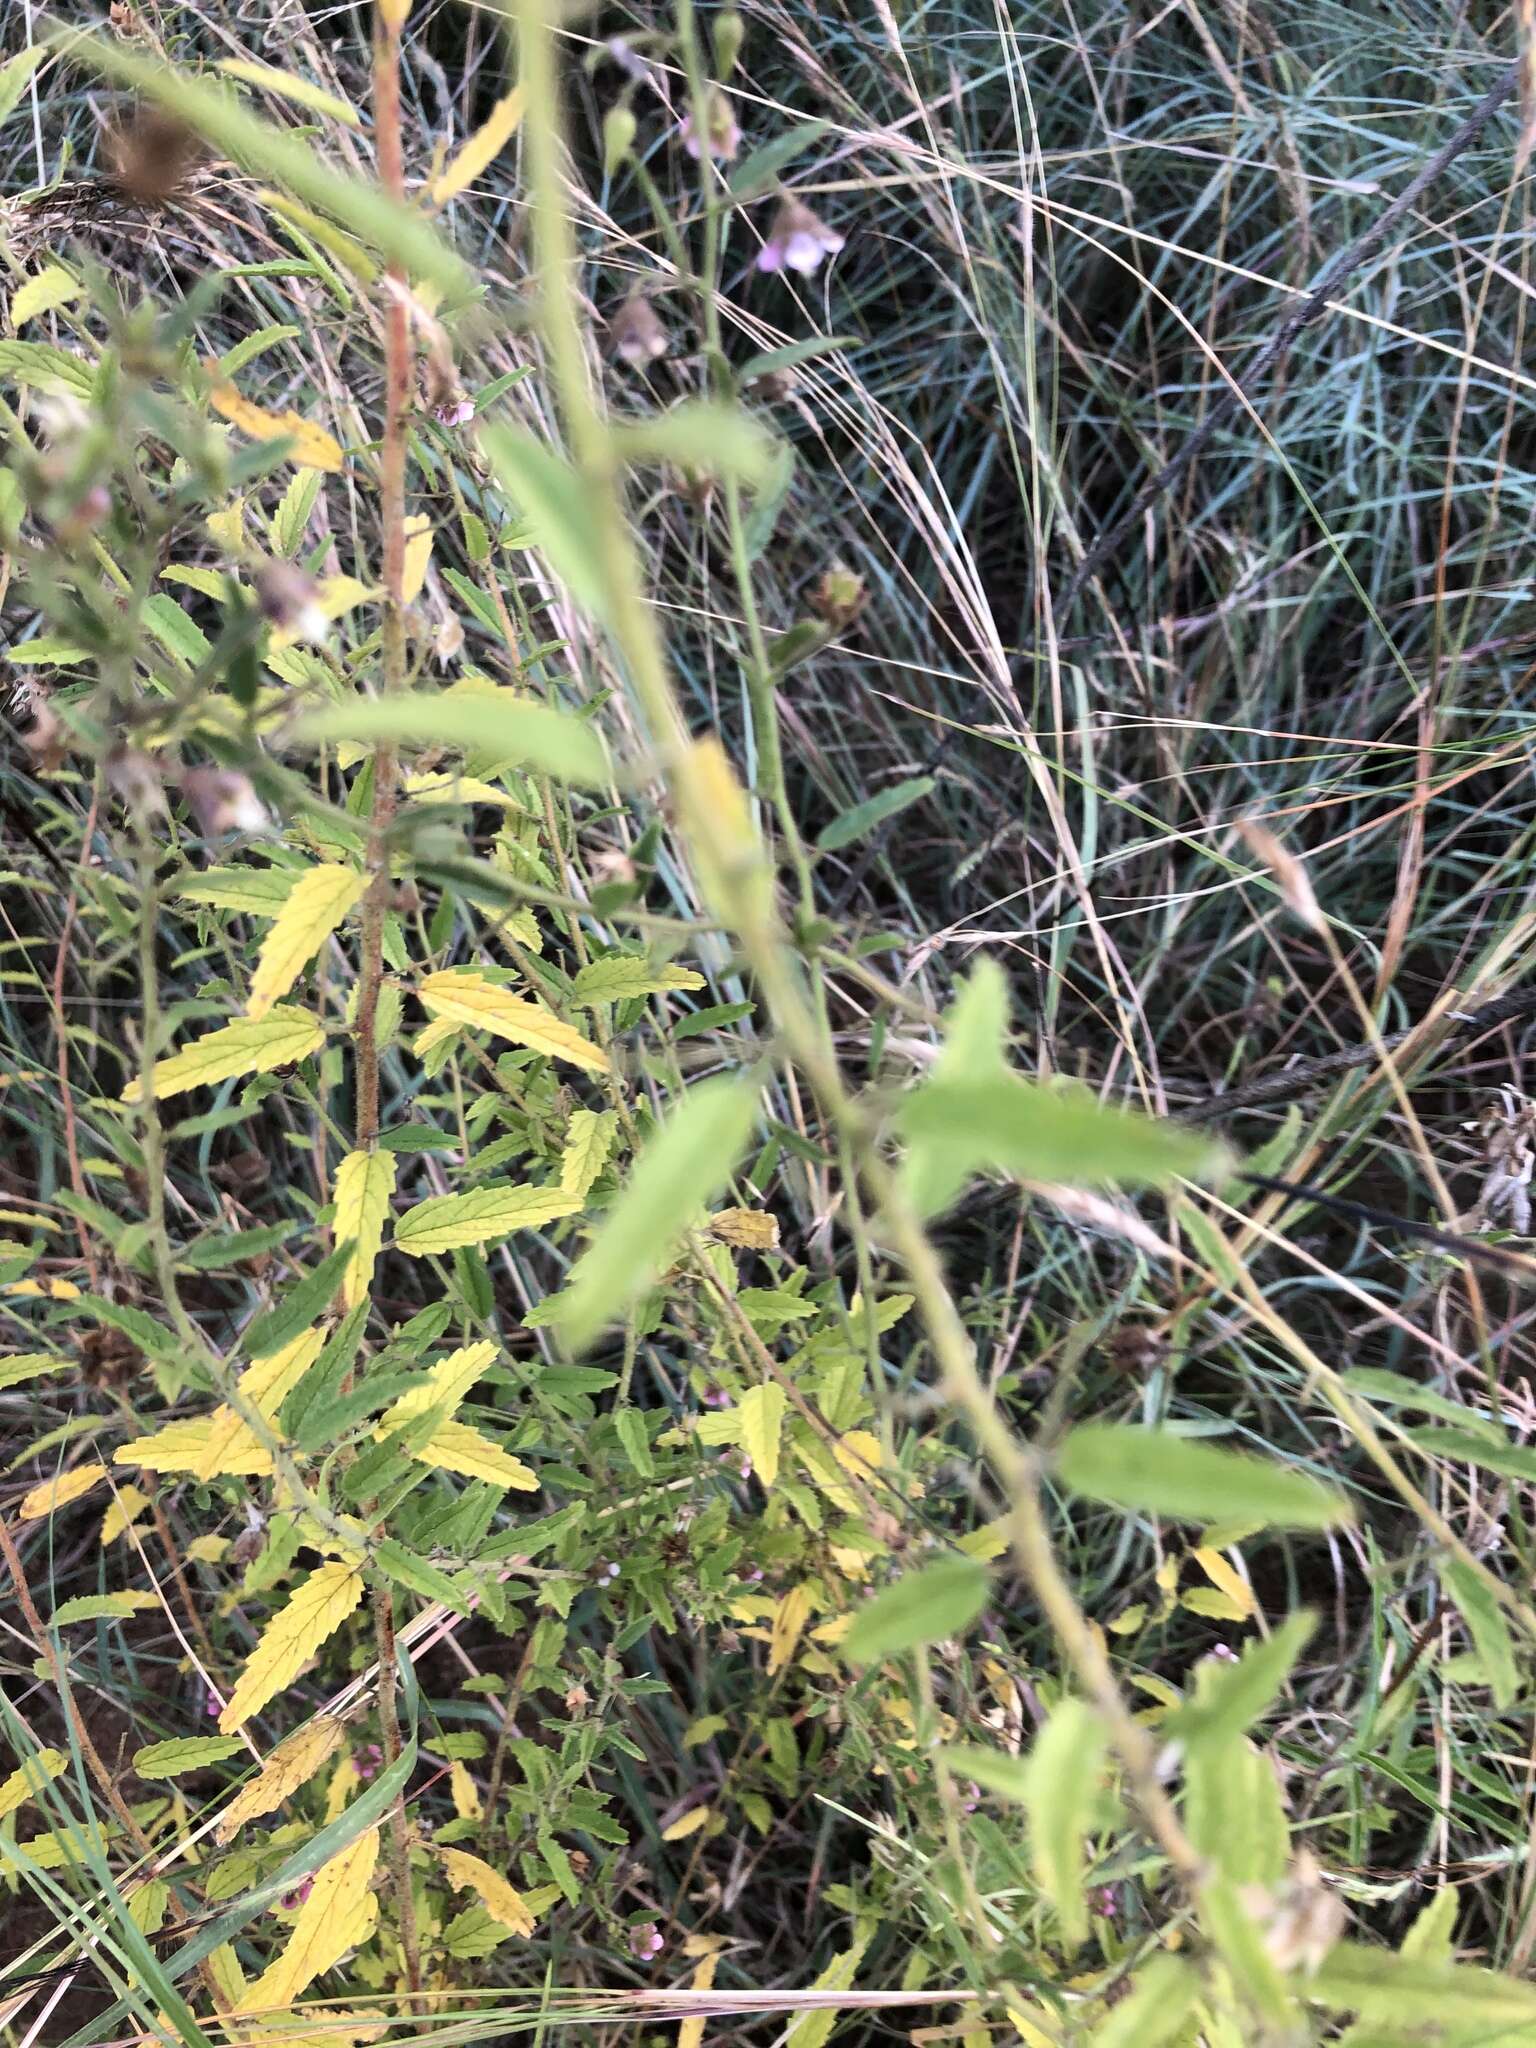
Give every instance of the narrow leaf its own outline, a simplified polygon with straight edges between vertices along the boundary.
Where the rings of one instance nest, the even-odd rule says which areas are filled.
[[[1321,1529],[1354,1519],[1346,1497],[1311,1476],[1164,1431],[1117,1424],[1086,1424],[1074,1429],[1062,1443],[1057,1460],[1062,1479],[1075,1491],[1119,1507],[1200,1522],[1239,1521],[1258,1526]]]

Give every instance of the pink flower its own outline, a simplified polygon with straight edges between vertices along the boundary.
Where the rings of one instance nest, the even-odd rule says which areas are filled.
[[[383,1750],[378,1744],[370,1743],[362,1746],[354,1758],[354,1768],[359,1781],[365,1783],[370,1781],[383,1765]]]
[[[633,1927],[629,1933],[629,1943],[633,1954],[640,1961],[650,1960],[660,1953],[665,1944],[663,1937],[654,1921]]]
[[[756,258],[756,267],[765,274],[788,269],[803,275],[813,274],[825,256],[835,255],[845,246],[845,238],[827,225],[811,209],[792,197],[782,199],[774,218],[768,238]]]
[[[729,162],[738,154],[742,139],[742,135],[729,97],[715,88],[710,88],[706,110],[706,130],[710,157],[718,161]],[[678,133],[689,156],[698,161],[701,151],[693,115],[691,111],[681,122]]]
[[[281,1895],[278,1902],[282,1911],[295,1912],[308,1898],[313,1888],[313,1879],[305,1878],[297,1888]]]
[[[436,405],[433,409],[433,416],[437,422],[446,427],[452,428],[463,426],[475,418],[475,400],[462,396]]]

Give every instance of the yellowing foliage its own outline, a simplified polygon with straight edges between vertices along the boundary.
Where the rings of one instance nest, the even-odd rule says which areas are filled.
[[[44,1784],[60,1776],[67,1767],[67,1758],[55,1748],[45,1748],[40,1750],[0,1783],[0,1819],[16,1811],[39,1792]]]
[[[356,1562],[326,1561],[295,1589],[286,1606],[273,1618],[251,1654],[219,1719],[220,1730],[228,1734],[239,1728],[298,1675],[320,1644],[339,1627],[361,1600],[364,1580]]]
[[[368,884],[363,873],[337,863],[326,863],[305,871],[293,886],[262,942],[246,1005],[247,1015],[253,1019],[265,1018],[275,1001],[289,991],[303,969],[362,896]]]
[[[319,1716],[287,1739],[270,1753],[257,1776],[240,1789],[225,1809],[216,1828],[216,1840],[227,1843],[244,1823],[274,1810],[318,1773],[340,1744],[343,1731],[341,1721],[329,1716]]]
[[[515,131],[521,119],[525,96],[519,87],[500,100],[482,125],[465,143],[431,188],[431,197],[436,205],[442,205],[465,189],[488,168]]]
[[[313,1015],[296,1007],[278,1005],[259,1018],[241,1018],[206,1034],[154,1066],[152,1075],[155,1098],[160,1101],[195,1087],[210,1085],[291,1064],[316,1052],[325,1041],[324,1029]],[[134,1078],[123,1091],[121,1100],[129,1105],[142,1100],[141,1082]]]
[[[342,1299],[349,1310],[366,1298],[383,1239],[384,1227],[396,1182],[398,1161],[393,1152],[377,1151],[351,1153],[338,1165],[334,1186],[335,1218],[333,1228],[338,1242],[353,1241],[354,1248],[343,1278]]]
[[[98,1463],[88,1463],[33,1487],[23,1498],[16,1512],[18,1520],[23,1522],[41,1519],[80,1498],[107,1477],[106,1469]]]
[[[285,1949],[249,1988],[242,2009],[254,2013],[285,2011],[320,1974],[373,1933],[379,1909],[371,1887],[379,1849],[379,1829],[369,1829],[316,1872],[308,1898],[303,1901]]]
[[[526,1902],[504,1876],[479,1857],[455,1848],[445,1848],[438,1851],[449,1879],[456,1889],[472,1888],[492,1918],[515,1934],[529,1936],[535,1931],[534,1917]]]
[[[244,398],[231,384],[216,384],[210,392],[210,403],[215,412],[250,438],[266,441],[290,441],[289,459],[299,465],[333,474],[343,468],[343,451],[333,436],[292,409],[273,415]]]
[[[607,1073],[610,1063],[604,1053],[543,1006],[520,999],[502,987],[477,974],[440,971],[425,976],[419,986],[419,997],[431,1016],[456,1021],[590,1071]]]

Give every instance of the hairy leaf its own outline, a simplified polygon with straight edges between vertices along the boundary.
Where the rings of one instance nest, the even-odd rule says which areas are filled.
[[[318,1567],[296,1588],[285,1607],[273,1618],[253,1650],[219,1719],[220,1730],[227,1733],[239,1728],[297,1676],[322,1642],[340,1626],[360,1602],[364,1584],[356,1563],[328,1560]]]
[[[270,1753],[258,1774],[236,1793],[219,1820],[215,1835],[220,1842],[227,1842],[244,1823],[274,1810],[316,1775],[340,1745],[343,1733],[341,1721],[322,1714],[297,1731]]]
[[[380,1248],[398,1171],[398,1158],[391,1152],[377,1150],[351,1153],[338,1166],[334,1182],[335,1230],[338,1238],[351,1240],[354,1248],[342,1282],[342,1298],[346,1308],[354,1308],[367,1297]]]
[[[520,999],[479,975],[440,970],[423,978],[417,993],[430,1015],[486,1031],[543,1054],[595,1072],[608,1072],[608,1057],[545,1007]]]
[[[414,1258],[501,1238],[519,1229],[535,1228],[575,1212],[581,1206],[579,1198],[559,1188],[492,1185],[463,1194],[429,1198],[406,1211],[397,1222],[394,1242],[397,1249]]]
[[[153,1085],[156,1098],[162,1100],[187,1090],[278,1068],[305,1059],[324,1045],[324,1029],[313,1015],[296,1007],[277,1005],[259,1019],[241,1018],[202,1036],[153,1067]],[[124,1089],[121,1099],[128,1104],[138,1103],[143,1091],[137,1078]]]
[[[255,1020],[265,1016],[276,1000],[290,991],[300,972],[365,893],[368,879],[356,869],[328,862],[301,874],[263,940],[249,992],[246,1014]]]

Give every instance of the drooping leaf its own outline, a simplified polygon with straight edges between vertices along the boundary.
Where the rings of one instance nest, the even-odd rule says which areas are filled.
[[[442,1848],[438,1852],[449,1880],[455,1889],[472,1889],[495,1921],[516,1935],[531,1936],[535,1930],[535,1919],[526,1902],[503,1875],[482,1859],[468,1852],[454,1848]]]
[[[879,826],[930,794],[936,785],[933,776],[924,776],[907,779],[844,811],[821,832],[816,843],[822,853],[834,852],[858,841]]]
[[[1493,1694],[1494,1706],[1501,1712],[1512,1706],[1519,1692],[1519,1673],[1508,1622],[1492,1591],[1461,1560],[1447,1556],[1438,1561],[1437,1568],[1441,1583],[1463,1618]]]
[[[579,1198],[558,1187],[516,1187],[506,1184],[494,1184],[463,1194],[429,1198],[406,1211],[397,1222],[394,1241],[396,1249],[414,1258],[504,1238],[516,1230],[535,1228],[571,1214],[581,1206]]]
[[[577,973],[572,985],[572,996],[582,1007],[593,1007],[660,993],[698,990],[706,985],[702,975],[693,970],[673,966],[653,967],[643,958],[627,955],[613,955],[591,962]]]
[[[1055,1907],[1065,1940],[1075,1948],[1087,1938],[1088,1918],[1084,1889],[1084,1843],[1092,1815],[1108,1736],[1101,1718],[1085,1702],[1069,1697],[1056,1705],[1038,1734],[1025,1763],[1025,1803],[1030,1819],[1030,1849],[1037,1880]]]
[[[740,1442],[751,1460],[755,1473],[765,1489],[771,1489],[778,1477],[782,1428],[787,1407],[787,1396],[782,1386],[771,1381],[747,1389],[739,1405]]]
[[[153,1084],[157,1101],[195,1088],[274,1069],[307,1058],[325,1044],[325,1031],[316,1017],[294,1006],[276,1005],[261,1019],[241,1018],[204,1035],[154,1065]],[[124,1090],[121,1099],[128,1104],[138,1103],[142,1093],[140,1081],[134,1078]]]
[[[1006,1074],[980,1079],[934,1077],[913,1090],[902,1103],[899,1119],[903,1133],[916,1144],[935,1143],[964,1157],[969,1172],[988,1166],[1033,1181],[1080,1185],[1102,1183],[1153,1184],[1177,1177],[1211,1176],[1221,1171],[1226,1155],[1219,1143],[1174,1125],[1102,1105],[1083,1089],[1045,1087]]]
[[[136,1613],[159,1605],[158,1595],[144,1590],[131,1590],[111,1593],[77,1596],[61,1603],[51,1616],[52,1626],[61,1627],[89,1621],[125,1619]]]
[[[258,1774],[236,1793],[219,1820],[215,1835],[221,1843],[228,1842],[244,1822],[270,1812],[310,1781],[331,1757],[342,1741],[342,1722],[330,1716],[318,1716],[271,1752]]]
[[[560,455],[523,430],[494,423],[481,428],[481,445],[502,487],[513,502],[534,545],[546,556],[552,570],[582,608],[600,620],[608,617],[612,609],[605,568],[590,538],[599,525],[588,485]]]
[[[41,1483],[28,1491],[16,1511],[17,1519],[22,1522],[41,1519],[79,1499],[107,1477],[105,1468],[98,1463],[90,1462]]]
[[[361,126],[360,116],[349,102],[324,90],[300,72],[275,68],[245,59],[227,58],[220,60],[217,68],[222,72],[241,81],[333,118],[352,128]]]
[[[85,290],[80,280],[58,265],[49,265],[17,288],[11,300],[10,313],[12,326],[18,330],[28,321],[72,303]]]
[[[475,752],[483,764],[525,767],[580,786],[601,787],[611,778],[602,742],[590,724],[544,705],[515,698],[509,691],[440,692],[417,690],[377,699],[358,698],[309,714],[295,729],[301,740],[411,741]]]
[[[338,1238],[352,1240],[353,1251],[342,1281],[342,1300],[349,1310],[367,1298],[397,1178],[398,1160],[393,1152],[377,1150],[350,1153],[338,1166],[334,1182],[335,1228]]]
[[[247,1661],[234,1690],[219,1717],[220,1731],[233,1733],[292,1682],[318,1648],[349,1616],[362,1598],[363,1580],[357,1564],[327,1559],[296,1588],[285,1607],[270,1622]]]
[[[350,1949],[369,1939],[377,1922],[378,1904],[371,1887],[379,1846],[379,1828],[370,1828],[316,1872],[308,1897],[301,1904],[289,1939],[281,1954],[250,1987],[242,2006],[252,2013],[285,2012],[311,1983]]]
[[[578,1202],[584,1201],[607,1161],[617,1132],[617,1114],[611,1111],[599,1112],[583,1109],[573,1112],[567,1126],[566,1140],[560,1163],[561,1188]]]
[[[571,1346],[579,1350],[590,1342],[607,1318],[622,1309],[649,1281],[691,1216],[714,1196],[730,1175],[747,1140],[755,1112],[756,1090],[745,1082],[722,1078],[692,1089],[640,1152],[628,1181],[591,1246],[578,1261],[560,1301],[560,1323]]]
[[[856,1611],[852,1625],[838,1647],[849,1662],[869,1662],[963,1634],[985,1608],[990,1589],[990,1576],[979,1562],[961,1554],[938,1558],[883,1589]]]
[[[45,1784],[59,1777],[68,1767],[68,1759],[56,1748],[42,1748],[0,1782],[0,1818],[6,1817],[37,1796]]]
[[[450,1420],[440,1425],[425,1446],[412,1454],[422,1462],[496,1487],[524,1491],[537,1490],[539,1482],[534,1472],[503,1447],[464,1423]]]
[[[1241,1522],[1258,1526],[1321,1529],[1352,1520],[1353,1512],[1347,1498],[1309,1475],[1162,1430],[1115,1424],[1083,1424],[1068,1433],[1056,1460],[1063,1480],[1075,1491],[1119,1507],[1200,1522]]]
[[[470,136],[431,187],[433,204],[441,206],[465,190],[486,171],[513,135],[521,119],[525,98],[522,88],[515,88],[496,103],[482,125]]]
[[[245,1008],[252,1019],[265,1017],[276,1000],[288,993],[304,967],[365,893],[368,879],[361,872],[340,864],[326,863],[305,871],[295,884],[263,939]]]
[[[220,1762],[243,1751],[245,1745],[238,1736],[172,1738],[142,1747],[133,1756],[133,1768],[140,1777],[149,1780],[169,1779]]]
[[[543,1054],[597,1073],[610,1070],[606,1055],[543,1006],[522,1000],[480,975],[443,970],[424,977],[417,992],[430,1015],[486,1031]]]
[[[339,473],[345,464],[342,448],[331,433],[292,409],[273,415],[242,396],[233,384],[220,382],[211,388],[208,401],[216,413],[246,436],[259,441],[285,443],[287,458],[295,464],[326,473]]]

